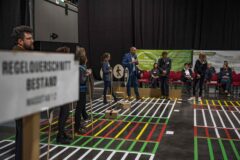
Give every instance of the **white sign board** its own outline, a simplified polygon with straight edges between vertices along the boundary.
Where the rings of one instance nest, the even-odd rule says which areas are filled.
[[[116,65],[115,65],[113,70],[113,74],[116,79],[121,79],[124,75],[124,69],[122,65],[118,64]]]
[[[52,54],[50,53],[46,54],[34,52],[14,52],[0,51],[0,123],[21,117],[53,107],[57,106],[78,100],[79,88],[79,72],[78,63],[74,61],[74,55],[70,54]]]

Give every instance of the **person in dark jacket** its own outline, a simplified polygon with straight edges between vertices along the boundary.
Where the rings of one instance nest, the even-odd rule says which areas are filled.
[[[205,80],[206,82],[210,82],[214,73],[216,73],[215,68],[210,64],[212,63],[208,63],[208,65],[205,75]]]
[[[71,143],[72,138],[68,135],[66,134],[65,129],[66,123],[68,119],[70,110],[69,107],[70,104],[67,104],[60,106],[60,108],[58,122],[58,133],[56,138],[56,142],[60,144],[67,144]],[[70,48],[63,46],[65,47],[60,47],[56,49],[56,52],[61,53],[66,53],[64,54],[70,53]]]
[[[90,120],[87,119],[89,119],[88,115],[86,111],[86,101],[87,83],[87,79],[90,74],[91,74],[91,70],[87,69],[87,65],[86,67],[87,61],[87,57],[82,55],[78,56],[78,53],[77,56],[80,62],[79,69],[79,100],[77,103],[76,109],[75,112],[75,124],[74,129],[75,127],[75,133],[78,135],[86,133],[84,125],[81,122],[81,116],[83,116],[83,118],[85,121],[85,122]]]
[[[224,67],[220,69],[219,77],[219,81],[224,90],[224,92],[228,95],[226,96],[230,96],[231,87],[232,79],[232,70],[229,66],[228,68],[228,63],[226,63],[222,66]]]
[[[128,100],[132,99],[131,98],[131,86],[133,83],[134,90],[136,97],[137,100],[141,100],[141,98],[139,94],[138,87],[138,81],[137,77],[138,73],[138,67],[137,69],[138,62],[136,54],[137,49],[135,48],[137,47],[131,47],[130,50],[130,52],[125,54],[122,60],[122,66],[123,64],[124,68],[127,68],[129,72],[129,76],[127,84],[127,90]]]
[[[169,54],[165,51],[163,52],[162,53],[162,59],[161,57],[158,61],[158,64],[160,76],[161,88],[161,92],[162,96],[166,98],[167,99],[169,99],[169,74],[171,69],[172,63],[171,59],[167,57],[168,55]]]
[[[182,71],[182,78],[181,76],[182,81],[186,84],[187,93],[188,92],[189,94],[192,86],[193,76],[192,71],[189,67],[189,64],[187,63],[184,64],[184,69]]]
[[[198,60],[197,59],[194,67],[194,71],[196,75],[194,78],[193,87],[193,97],[192,97],[188,100],[195,100],[196,98],[196,88],[198,85],[199,89],[199,94],[198,101],[201,101],[202,93],[204,82],[206,72],[207,68],[207,66],[206,55],[204,53],[200,53],[199,55],[199,59]]]
[[[12,33],[12,37],[14,41],[15,45],[12,49],[12,50],[17,51],[30,51],[34,49],[34,47],[33,42],[34,44],[33,36],[32,32],[33,33],[32,29],[28,26],[18,26],[14,28]],[[18,160],[22,160],[23,138],[23,119],[21,118],[16,120],[15,119],[16,124],[16,128],[15,145],[15,159]]]
[[[156,63],[154,63],[153,68],[151,71],[151,86],[152,88],[156,88],[159,84],[159,73],[158,64]]]
[[[104,53],[102,56],[102,66],[103,76],[104,86],[103,97],[104,95],[103,102],[105,104],[107,104],[107,100],[106,96],[108,87],[110,90],[110,92],[114,98],[114,101],[117,102],[117,99],[112,89],[112,83],[111,85],[112,77],[112,69],[109,62],[110,58],[111,58],[110,53]]]

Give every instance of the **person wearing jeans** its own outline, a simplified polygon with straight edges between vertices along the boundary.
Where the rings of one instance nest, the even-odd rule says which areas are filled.
[[[125,54],[122,61],[123,66],[128,69],[129,73],[129,78],[127,84],[127,90],[128,100],[132,99],[131,98],[131,87],[133,84],[135,95],[137,100],[141,100],[141,98],[139,94],[138,87],[138,80],[137,78],[138,70],[137,68],[138,62],[136,54],[136,50],[138,50],[134,47],[131,47],[130,50],[130,52]]]
[[[104,95],[103,102],[105,104],[107,104],[107,99],[106,97],[108,88],[109,88],[111,93],[114,98],[115,103],[117,100],[117,99],[112,89],[111,78],[112,80],[112,70],[110,65],[109,62],[111,55],[110,57],[110,53],[104,53],[102,57],[102,66],[103,74],[104,86],[103,97]]]

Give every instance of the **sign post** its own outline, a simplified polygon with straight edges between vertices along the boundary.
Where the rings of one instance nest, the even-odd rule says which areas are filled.
[[[40,117],[40,112],[51,108],[78,100],[78,86],[79,77],[78,64],[74,60],[74,55],[68,54],[49,54],[34,52],[30,52],[0,51],[0,102],[1,100],[0,109],[0,124],[14,119],[22,118],[23,124],[23,159],[26,160],[39,159]]]
[[[124,75],[124,69],[122,65],[118,64],[114,66],[113,73],[114,76],[117,80],[117,87],[118,85],[117,89],[116,94],[120,96],[120,97],[124,97],[124,93],[120,91],[120,80]]]

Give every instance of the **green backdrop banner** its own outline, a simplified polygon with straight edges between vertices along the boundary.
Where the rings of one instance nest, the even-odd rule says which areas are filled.
[[[192,63],[192,57],[193,51],[191,50],[152,50],[138,49],[137,51],[137,55],[139,63],[139,68],[142,70],[150,70],[153,68],[153,64],[158,61],[158,59],[162,57],[162,53],[163,51],[167,51],[168,53],[168,58],[169,56],[172,60],[172,71],[181,71],[183,68],[184,63]]]

